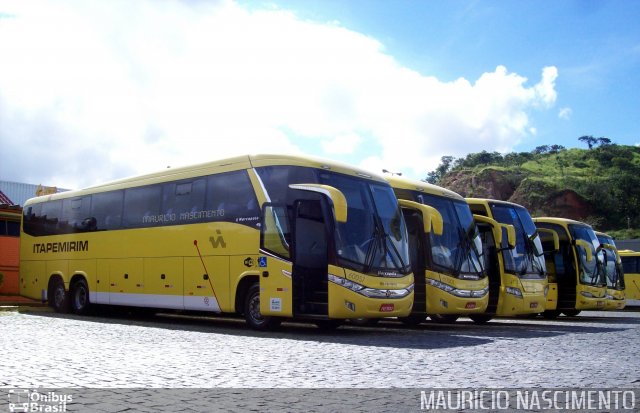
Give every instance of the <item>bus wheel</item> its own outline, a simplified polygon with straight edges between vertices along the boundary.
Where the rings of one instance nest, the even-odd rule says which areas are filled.
[[[398,318],[404,325],[409,326],[417,326],[426,320],[426,316],[423,314],[411,314],[408,316],[404,317],[400,317]]]
[[[546,319],[554,319],[558,317],[560,313],[560,311],[556,310],[545,310],[542,314],[542,316]]]
[[[80,279],[72,285],[71,290],[71,308],[74,313],[79,315],[83,315],[87,314],[90,305],[89,298],[89,291],[87,283],[84,279]]]
[[[314,322],[318,328],[325,331],[329,331],[334,330],[341,326],[343,321],[344,320],[338,319],[328,319],[326,320],[315,320]]]
[[[455,323],[459,317],[458,315],[448,314],[435,314],[429,316],[431,320],[437,323],[446,324],[448,324]]]
[[[488,322],[493,318],[491,315],[483,314],[470,314],[469,317],[471,320],[478,324],[484,324]]]
[[[356,326],[367,327],[369,327],[377,325],[380,319],[374,318],[358,318],[356,319],[349,319],[350,323]]]
[[[53,285],[50,287],[49,296],[50,305],[53,307],[56,312],[61,313],[67,313],[69,310],[69,296],[64,287],[64,284],[62,280],[57,278],[53,281]]]
[[[578,315],[581,311],[581,310],[572,309],[570,310],[562,310],[562,312],[565,316],[570,317],[574,317]]]
[[[276,328],[281,322],[278,318],[267,316],[263,316],[260,311],[260,291],[258,283],[254,283],[248,290],[245,300],[244,313],[245,318],[250,327],[254,329],[264,331]]]

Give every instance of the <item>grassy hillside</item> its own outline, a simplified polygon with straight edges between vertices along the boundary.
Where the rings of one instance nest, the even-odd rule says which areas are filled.
[[[459,192],[466,196],[485,196],[518,202],[528,207],[534,215],[550,215],[571,217],[572,210],[579,207],[584,209],[582,218],[598,229],[608,231],[634,230],[640,228],[640,148],[633,146],[606,144],[588,149],[566,149],[557,145],[541,147],[531,152],[512,153],[504,155],[485,152],[470,154],[463,158],[442,157],[443,162],[437,169],[429,174],[426,180]],[[564,201],[566,209],[562,209]]]

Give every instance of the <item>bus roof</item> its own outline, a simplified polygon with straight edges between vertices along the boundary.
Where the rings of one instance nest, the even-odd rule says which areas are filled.
[[[513,206],[522,208],[526,209],[525,207],[519,204],[513,202],[493,199],[487,198],[465,198],[465,200],[469,203],[473,203],[477,204],[482,203],[490,203],[499,204],[507,206]]]
[[[386,182],[382,176],[343,163],[306,156],[271,154],[258,154],[254,155],[245,155],[174,168],[169,168],[155,172],[116,180],[78,190],[64,192],[32,198],[26,201],[24,205],[52,200],[71,198],[97,192],[103,192],[113,190],[183,179],[211,174],[263,166],[274,165],[304,166],[333,171],[343,174],[365,178],[381,182]]]
[[[618,250],[618,254],[619,253],[621,257],[624,256],[633,256],[635,257],[640,256],[640,252],[638,251],[630,250],[627,249],[623,250]]]
[[[390,183],[393,188],[422,192],[437,196],[441,196],[463,201],[463,197],[457,193],[448,189],[421,181],[407,179],[394,176],[385,176],[385,179]]]
[[[588,226],[586,227],[593,228],[589,224],[579,221],[566,218],[554,217],[536,217],[532,219],[535,223],[542,222],[549,223],[553,223],[565,226],[570,224],[577,225]]]

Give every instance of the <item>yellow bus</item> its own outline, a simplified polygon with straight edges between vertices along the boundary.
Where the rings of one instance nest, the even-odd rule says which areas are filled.
[[[583,310],[605,309],[606,303],[606,285],[603,267],[604,254],[597,237],[591,226],[581,222],[563,218],[541,217],[533,219],[539,230],[551,230],[547,232],[542,232],[543,245],[545,252],[545,258],[549,276],[549,293],[545,312],[542,314],[547,318],[556,318],[561,312],[567,316],[574,316]],[[552,242],[557,244],[558,248],[552,245]]]
[[[640,306],[640,252],[629,250],[620,250],[619,252],[623,268],[625,288],[626,303],[627,307],[633,306],[635,307]]]
[[[478,323],[487,322],[495,316],[511,316],[540,313],[544,309],[548,285],[542,246],[538,232],[527,209],[515,203],[488,199],[469,198],[465,199],[473,212],[482,237],[482,243],[485,250],[486,263],[489,279],[489,302],[485,314],[472,314],[469,318]]]
[[[597,237],[600,243],[604,253],[604,263],[603,267],[605,272],[606,288],[606,300],[605,309],[610,310],[623,310],[626,304],[625,291],[625,285],[622,265],[619,253],[616,247],[614,239],[606,233],[595,231]]]
[[[483,264],[483,251],[479,233],[468,205],[460,195],[444,188],[423,182],[413,181],[397,177],[387,177],[402,207],[409,234],[409,243],[412,268],[415,279],[414,304],[411,316],[404,321],[410,323],[418,323],[425,320],[427,315],[433,320],[439,322],[454,322],[459,316],[485,312],[488,301],[488,281]],[[418,206],[430,206],[428,214],[421,212]],[[427,228],[423,230],[424,222],[427,222]]]
[[[335,328],[344,318],[409,316],[413,299],[413,277],[410,266],[406,226],[398,203],[390,186],[382,177],[341,164],[304,157],[254,154],[125,179],[81,190],[34,198],[24,204],[21,238],[20,288],[23,296],[46,299],[58,311],[70,310],[79,314],[85,313],[91,304],[99,304],[243,314],[251,328],[270,329],[286,318],[311,319],[321,328]]]

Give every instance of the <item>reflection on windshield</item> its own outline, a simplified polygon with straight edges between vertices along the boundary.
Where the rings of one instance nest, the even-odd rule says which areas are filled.
[[[333,186],[342,191],[347,200],[348,210],[346,223],[338,223],[336,236],[338,256],[347,263],[355,264],[358,271],[376,274],[383,276],[402,276],[410,271],[410,266],[406,227],[395,197],[390,186],[335,175],[331,175],[331,179],[321,183]]]
[[[492,204],[491,206],[494,219],[500,223],[512,225],[515,229],[516,235],[516,245],[514,249],[507,248],[503,245],[502,253],[505,264],[505,271],[515,274],[522,278],[544,278],[546,275],[546,270],[543,252],[542,244],[534,223],[528,212],[525,208],[518,206],[496,204]],[[504,238],[503,244],[506,244],[506,237],[502,237]]]
[[[604,270],[606,277],[607,288],[619,290],[625,290],[622,266],[619,255],[615,250],[603,248],[604,254]],[[600,236],[598,233],[597,238],[601,244],[607,244],[615,247],[615,243],[612,237]]]
[[[478,279],[485,276],[481,256],[483,252],[481,240],[468,205],[463,201],[457,201],[452,199],[425,194],[416,194],[416,201],[436,208],[443,218],[443,232],[441,236],[431,232],[430,236],[431,257],[433,264],[438,270],[446,272],[453,276],[465,279]]]
[[[587,253],[582,245],[576,245],[575,249],[579,259],[579,278],[581,283],[591,285],[605,285],[604,269],[605,253],[600,247],[600,244],[594,232],[590,227],[583,225],[570,225],[570,232],[573,238],[577,240],[583,240],[588,244],[591,251],[592,260],[588,261]]]

